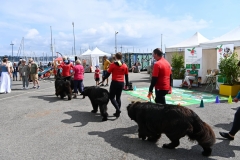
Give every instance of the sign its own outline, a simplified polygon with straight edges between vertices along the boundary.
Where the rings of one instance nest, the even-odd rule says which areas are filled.
[[[191,70],[192,65],[195,65],[196,66],[196,70],[198,70],[198,76],[201,77],[202,77],[202,48],[200,47],[196,48],[195,47],[191,48],[185,48],[185,64],[186,70]]]
[[[234,44],[229,44],[221,45],[223,44],[219,45],[218,45],[216,49],[217,49],[217,66],[218,70],[219,68],[220,59],[226,57],[230,57],[232,55],[234,48]]]

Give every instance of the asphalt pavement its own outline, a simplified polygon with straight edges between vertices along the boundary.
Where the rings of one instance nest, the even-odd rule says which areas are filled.
[[[164,134],[156,144],[138,139],[137,126],[135,122],[130,120],[127,114],[126,107],[131,101],[142,100],[123,93],[122,96],[122,111],[121,116],[117,119],[112,115],[116,111],[110,102],[108,106],[109,120],[105,122],[101,121],[100,113],[94,114],[90,112],[92,109],[91,104],[88,98],[82,99],[81,95],[76,98],[69,101],[66,98],[63,100],[55,96],[54,83],[53,79],[47,79],[40,82],[40,89],[21,90],[22,86],[20,81],[13,81],[12,88],[12,92],[8,94],[0,94],[0,160],[77,160],[82,159],[86,160],[90,159],[97,160],[101,159],[105,160],[140,159],[192,159],[196,160],[201,159],[240,159],[240,135],[237,134],[234,141],[225,140],[217,133],[220,131],[227,131],[231,128],[234,115],[239,104],[235,103],[230,104],[223,102],[219,104],[211,103],[205,103],[203,109],[197,105],[187,106],[199,115],[201,119],[210,125],[213,129],[216,135],[216,143],[213,147],[212,156],[206,158],[201,155],[202,149],[197,143],[189,141],[187,137],[182,138],[179,145],[176,149],[170,150],[162,148],[162,144],[170,142]],[[150,83],[149,78],[149,74],[144,72],[140,73],[130,73],[129,78],[137,87],[148,87]],[[84,84],[86,86],[95,85],[93,73],[85,73]],[[29,87],[33,87],[31,83]]]

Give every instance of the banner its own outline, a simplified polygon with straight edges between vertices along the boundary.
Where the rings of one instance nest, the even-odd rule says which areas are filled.
[[[196,48],[194,47],[192,48],[185,48],[185,65],[187,72],[188,70],[190,71],[193,64],[196,66],[196,70],[198,70],[198,77],[202,77],[202,48],[200,47]]]
[[[232,55],[234,48],[234,44],[228,44],[222,45],[223,44],[217,46],[217,69],[219,69],[220,58],[229,57]]]

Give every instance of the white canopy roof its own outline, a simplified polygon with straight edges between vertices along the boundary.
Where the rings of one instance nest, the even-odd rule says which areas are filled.
[[[82,55],[86,55],[92,51],[89,49],[88,50],[81,54]]]
[[[209,40],[202,35],[198,32],[196,32],[193,36],[184,41],[180,43],[166,48],[166,52],[170,52],[178,50],[180,48],[196,47],[198,47],[200,44],[201,43],[209,41]]]
[[[205,43],[201,43],[201,45],[204,49],[211,48],[215,48],[218,46],[216,45],[227,44],[234,44],[234,46],[240,46],[240,26],[223,35],[219,37]]]
[[[92,56],[102,56],[106,55],[107,56],[111,56],[111,54],[107,53],[104,52],[100,50],[96,47],[93,51],[86,53],[82,54],[81,56],[91,55]]]

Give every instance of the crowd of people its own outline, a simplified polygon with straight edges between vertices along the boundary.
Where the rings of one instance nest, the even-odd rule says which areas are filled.
[[[113,116],[119,117],[121,112],[121,96],[123,88],[127,87],[129,83],[128,76],[128,68],[126,64],[122,61],[122,54],[117,52],[111,61],[107,59],[107,55],[103,57],[103,69],[102,80],[100,83],[100,68],[97,64],[95,67],[94,79],[96,82],[96,86],[108,86],[108,77],[112,74],[112,80],[110,84],[109,94],[111,103],[115,107],[116,111]],[[27,65],[25,59],[21,59],[20,63],[18,64],[9,62],[7,57],[4,57],[0,66],[0,93],[11,93],[11,79],[18,81],[17,80],[17,72],[19,72],[19,80],[21,80],[23,84],[23,89],[28,89],[29,81],[32,80],[33,84],[33,88],[39,89],[38,73],[39,67],[34,61],[30,58]],[[148,97],[151,98],[153,92],[153,88],[155,88],[155,103],[166,104],[165,95],[167,94],[171,94],[172,90],[172,79],[171,66],[167,60],[163,57],[163,53],[160,48],[156,48],[153,52],[153,57],[155,60],[153,67],[152,77],[149,89]],[[83,80],[84,78],[84,68],[81,64],[81,60],[76,60],[74,64],[69,61],[67,57],[63,57],[63,61],[57,66],[54,66],[55,69],[61,69],[61,73],[62,77],[66,80],[71,80],[71,77],[73,77],[74,83],[74,93],[73,97],[77,98],[78,90],[81,94],[84,90]],[[234,136],[240,129],[239,125],[240,121],[240,110],[239,108],[235,114],[232,129],[228,132],[218,132],[221,136],[230,140],[234,140]],[[189,88],[192,88],[189,80],[193,80],[197,77],[196,67],[192,64],[192,69],[190,73],[186,76],[182,85],[186,82]],[[234,100],[236,103],[240,98],[240,92]],[[49,62],[48,67],[53,65]],[[104,85],[105,79],[106,81],[106,85]]]

